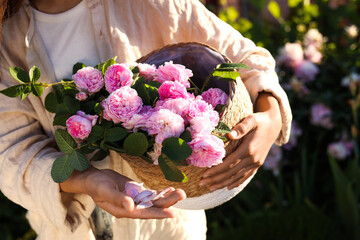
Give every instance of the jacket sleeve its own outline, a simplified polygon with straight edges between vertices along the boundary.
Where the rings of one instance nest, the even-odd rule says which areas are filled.
[[[280,85],[275,69],[275,61],[271,54],[265,49],[257,46],[249,39],[245,38],[236,30],[209,11],[205,7],[199,0],[184,0],[182,1],[176,1],[177,6],[176,8],[180,12],[178,25],[174,25],[171,29],[182,29],[177,32],[183,32],[183,40],[188,40],[202,42],[211,46],[218,50],[234,62],[240,62],[247,65],[252,69],[244,69],[240,70],[242,80],[250,94],[252,101],[255,102],[259,92],[265,91],[271,93],[278,101],[280,107],[282,120],[282,129],[276,142],[279,145],[286,143],[289,139],[292,116],[291,110],[287,96],[285,92]]]
[[[18,98],[10,98],[0,94],[0,190],[12,201],[20,205],[29,211],[62,231],[67,232],[74,231],[80,223],[89,217],[92,208],[84,205],[86,196],[74,194],[67,194],[60,192],[59,184],[55,183],[51,177],[51,167],[54,160],[63,154],[56,149],[56,145],[52,137],[45,134],[44,129],[41,123],[47,116],[39,116],[28,98],[22,101]],[[12,81],[3,57],[0,57],[1,62],[0,75],[0,90],[19,83]]]

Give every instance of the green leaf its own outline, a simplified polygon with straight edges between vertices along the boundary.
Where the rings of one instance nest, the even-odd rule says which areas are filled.
[[[185,142],[189,142],[192,141],[192,137],[190,131],[186,130],[180,135],[180,138],[184,140]]]
[[[215,77],[219,77],[221,79],[219,80],[228,81],[235,81],[240,75],[240,73],[236,71],[221,71],[215,70],[212,75]]]
[[[51,176],[54,182],[59,183],[66,181],[71,175],[74,170],[74,169],[69,163],[69,155],[64,155],[64,156],[57,158],[54,162],[52,166],[51,172]]]
[[[102,150],[98,150],[92,157],[90,160],[91,161],[99,161],[104,159],[109,153],[109,152]]]
[[[159,100],[159,97],[158,88],[155,87],[147,84],[143,85],[145,86],[145,90],[147,91],[147,95],[149,96],[150,103],[153,104],[158,98]]]
[[[80,149],[79,149],[81,153],[86,154],[90,154],[90,153],[94,152],[95,149],[89,148],[89,147],[86,143],[86,145],[80,147]]]
[[[125,140],[124,143],[124,151],[130,155],[139,156],[145,153],[148,147],[148,142],[146,136],[142,133],[138,132],[130,134]]]
[[[73,70],[73,74],[76,74],[78,70],[83,69],[81,68],[88,67],[84,64],[79,62],[75,64],[74,63]]]
[[[104,132],[105,132],[104,128],[99,125],[95,125],[92,129],[91,133],[89,133],[95,136],[103,136]]]
[[[38,84],[35,83],[31,84],[31,91],[33,95],[37,97],[41,96],[43,92],[43,88],[42,84]]]
[[[249,69],[251,68],[246,65],[247,64],[239,63],[221,63],[223,64],[219,64],[216,68],[216,70],[226,70],[243,69]]]
[[[231,132],[231,129],[223,122],[219,121],[218,125],[216,127],[213,131],[213,132],[218,133],[227,133]]]
[[[116,57],[113,58],[108,60],[103,64],[102,68],[102,72],[104,75],[108,67],[114,64],[116,64]]]
[[[152,103],[151,98],[148,91],[147,91],[145,79],[142,76],[135,81],[133,83],[132,88],[136,90],[138,94],[139,97],[141,98],[144,105],[151,105]],[[149,84],[148,86],[150,87]]]
[[[54,92],[50,92],[49,95],[48,93],[45,99],[45,106],[46,110],[52,113],[56,113],[56,109],[58,104],[59,104],[57,100],[56,94]]]
[[[30,78],[27,72],[23,69],[19,67],[9,67],[9,72],[13,78],[22,83],[28,83],[30,82]]]
[[[101,126],[106,130],[110,129],[113,125],[113,122],[109,121],[103,119],[101,122]]]
[[[149,85],[154,87],[158,89],[161,85],[161,83],[157,81],[151,81],[147,83]]]
[[[76,114],[79,109],[80,111],[80,105],[79,101],[78,101],[75,99],[69,96],[65,96],[64,101],[65,106],[68,112],[69,113],[73,115],[75,115]]]
[[[100,104],[101,103],[96,103],[93,108],[93,109],[96,114],[100,114],[102,112],[102,108]]]
[[[268,5],[268,9],[271,14],[272,14],[274,18],[279,19],[281,18],[281,10],[279,4],[275,1],[270,1]]]
[[[159,163],[159,165],[166,179],[170,181],[177,182],[186,182],[188,179],[186,175],[178,169],[174,163],[169,159],[160,155],[158,159]]]
[[[115,127],[108,130],[105,135],[105,140],[109,142],[115,142],[119,141],[123,139],[127,136],[129,132],[125,129],[121,127]]]
[[[39,68],[38,68],[35,66],[34,66],[30,69],[29,74],[30,80],[33,84],[37,82],[39,79],[41,74]]]
[[[74,151],[74,152],[70,154],[69,158],[69,162],[72,167],[79,171],[83,171],[89,168],[90,166],[90,165],[85,155],[78,151]]]
[[[72,137],[66,130],[62,129],[57,129],[55,132],[55,140],[58,146],[62,152],[67,153],[72,153],[77,147],[77,145],[75,141]]]
[[[175,161],[179,161],[184,160],[190,156],[192,152],[191,148],[183,139],[175,137],[171,137],[166,139],[162,142],[162,153],[168,156],[171,160]]]
[[[350,234],[353,235],[353,239],[357,239],[356,236],[358,233],[359,216],[357,198],[350,182],[341,170],[338,164],[334,158],[330,156],[329,160],[335,184],[335,190],[336,198],[338,205],[339,212],[345,227]]]
[[[69,115],[62,115],[60,116],[55,116],[53,120],[53,125],[56,126],[61,126],[66,127],[66,123],[67,119],[71,116]]]
[[[18,84],[20,85],[15,85],[5,89],[1,90],[0,93],[1,93],[9,97],[17,97],[23,94],[27,86],[28,85],[22,84]]]
[[[214,110],[218,112],[219,114],[222,113],[225,107],[225,105],[219,104],[217,104]]]
[[[288,6],[291,8],[293,8],[300,4],[300,3],[304,1],[302,0],[288,0]]]

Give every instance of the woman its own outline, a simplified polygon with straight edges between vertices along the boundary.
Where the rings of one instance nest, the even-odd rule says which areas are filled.
[[[151,51],[170,43],[194,41],[203,42],[217,49],[235,62],[242,62],[250,66],[251,70],[242,70],[241,75],[254,103],[255,112],[235,127],[228,137],[235,139],[243,138],[241,146],[232,154],[225,158],[223,163],[206,171],[200,184],[208,185],[211,190],[227,187],[230,189],[239,185],[255,172],[262,164],[274,140],[280,145],[288,140],[291,117],[291,113],[286,95],[279,85],[274,68],[275,62],[267,50],[258,47],[204,8],[198,0],[118,0],[37,0],[27,1],[9,1],[13,14],[3,22],[2,43],[0,58],[0,90],[14,84],[8,72],[8,66],[17,66],[27,69],[35,64],[42,71],[42,81],[53,82],[69,76],[72,64],[79,61],[91,66],[117,55],[117,62],[132,62]],[[169,195],[155,203],[155,207],[144,210],[135,209],[131,199],[121,192],[126,181],[137,178],[126,163],[115,161],[115,155],[84,172],[75,172],[66,182],[59,184],[54,183],[50,176],[50,169],[53,161],[61,154],[54,148],[52,117],[43,107],[44,99],[30,98],[20,102],[16,99],[0,98],[0,161],[0,190],[10,199],[28,209],[28,220],[40,239],[93,239],[94,235],[88,220],[95,204],[118,218],[113,220],[114,239],[205,239],[206,225],[204,211],[187,211],[168,207],[186,197],[181,189],[173,190]],[[165,218],[162,220],[141,220],[140,218]]]

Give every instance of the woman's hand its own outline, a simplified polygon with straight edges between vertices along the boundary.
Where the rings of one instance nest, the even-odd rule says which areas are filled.
[[[65,192],[82,193],[90,195],[96,204],[101,208],[118,218],[126,217],[127,218],[154,219],[171,218],[175,216],[173,210],[168,208],[186,197],[185,192],[179,189],[170,189],[170,191],[166,193],[164,197],[153,202],[154,206],[147,208],[139,209],[135,207],[133,199],[124,193],[125,184],[132,180],[109,169],[100,170],[93,167],[83,172],[74,172],[70,178],[63,183],[60,183],[61,190]]]
[[[224,159],[223,163],[213,167],[204,172],[203,178],[200,182],[200,185],[207,185],[211,191],[217,190],[227,186],[229,190],[240,185],[254,173],[263,163],[273,143],[274,143],[280,132],[282,124],[279,106],[277,101],[270,93],[260,92],[255,105],[255,113],[248,116],[240,123],[236,125],[230,134],[228,135],[230,139],[236,140],[242,138],[242,142],[238,148]]]

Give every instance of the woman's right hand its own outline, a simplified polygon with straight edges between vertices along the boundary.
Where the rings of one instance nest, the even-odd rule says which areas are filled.
[[[153,202],[154,206],[147,208],[136,208],[133,199],[124,193],[125,184],[133,180],[122,175],[110,169],[105,169],[101,170],[93,167],[90,167],[89,169],[83,172],[74,171],[70,178],[64,182],[60,183],[60,187],[63,192],[82,193],[90,195],[96,204],[101,208],[118,218],[126,217],[127,218],[154,219],[171,218],[175,216],[174,210],[169,208],[177,202],[186,198],[184,190],[171,188],[165,195],[164,197]]]

